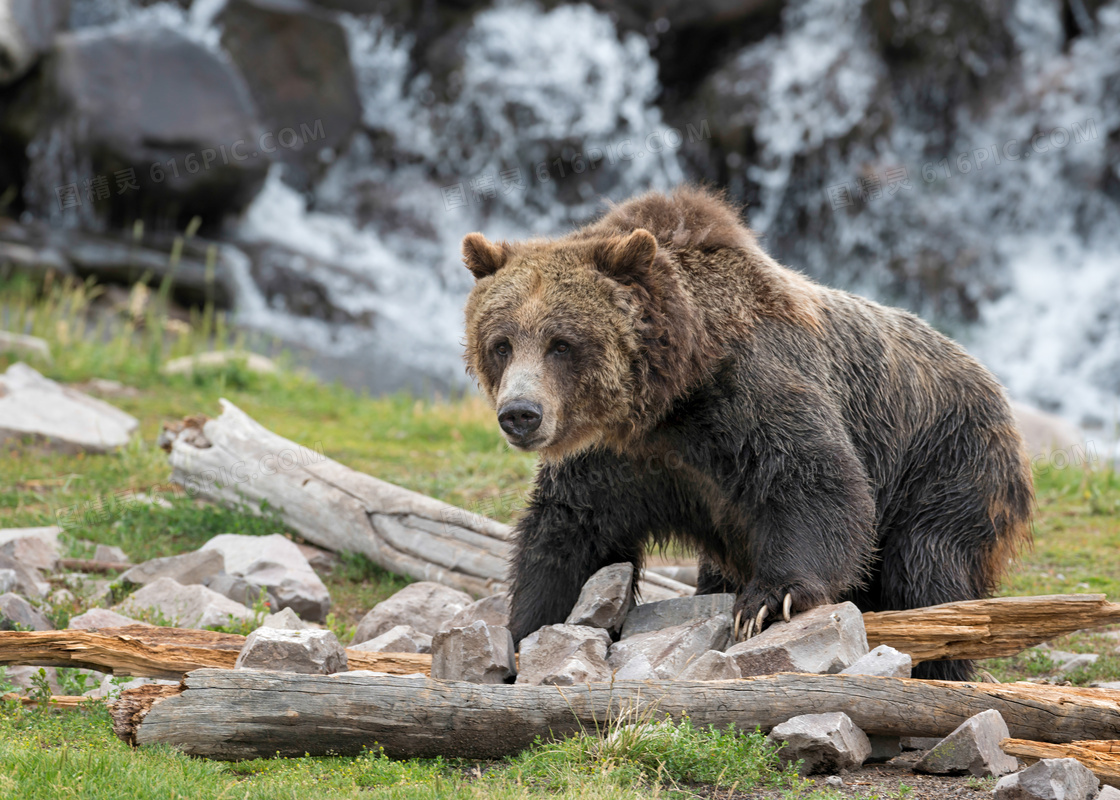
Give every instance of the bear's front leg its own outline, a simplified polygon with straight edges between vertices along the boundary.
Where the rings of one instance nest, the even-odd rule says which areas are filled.
[[[867,475],[850,444],[834,425],[822,424],[822,411],[799,414],[797,428],[764,423],[753,430],[743,454],[752,469],[746,469],[740,495],[743,527],[732,533],[731,552],[742,554],[736,566],[741,582],[734,610],[736,640],[758,634],[769,623],[824,604],[835,603],[867,579],[875,553],[875,506]],[[796,438],[789,435],[790,430],[799,430]]]
[[[514,551],[511,565],[510,628],[515,644],[544,625],[562,623],[570,613],[586,580],[597,570],[614,563],[627,562],[633,563],[635,584],[640,571],[643,549],[649,531],[648,504],[642,500],[645,490],[641,477],[635,475],[629,464],[608,453],[593,451],[553,463],[541,466],[530,506],[516,527]]]

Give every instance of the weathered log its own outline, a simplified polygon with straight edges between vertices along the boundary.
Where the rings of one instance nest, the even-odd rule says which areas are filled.
[[[1120,788],[1120,740],[1077,741],[1067,744],[1058,744],[1017,739],[1003,739],[999,746],[1008,754],[1024,759],[1031,763],[1044,758],[1074,758],[1089,769],[1105,784]]]
[[[863,614],[869,646],[886,644],[911,655],[914,662],[943,659],[979,659],[1013,655],[1035,645],[1068,633],[1120,622],[1120,603],[1110,603],[1103,594],[1087,594],[998,598],[950,603],[924,608]]]
[[[110,629],[22,632],[0,632],[0,664],[79,667],[135,677],[179,679],[186,673],[199,668],[232,669],[245,640],[243,636],[208,631],[147,626],[130,626]],[[397,675],[430,672],[430,656],[415,654],[387,654],[347,650],[348,664],[350,670],[370,670]]]
[[[483,597],[505,589],[510,549],[510,526],[353,470],[326,457],[320,449],[306,448],[269,431],[228,401],[222,400],[223,413],[216,419],[193,417],[165,430],[164,441],[170,440],[171,479],[185,488],[189,495],[258,512],[263,500],[306,540],[331,550],[362,553],[387,570],[422,580],[436,581]],[[661,576],[642,582],[642,596],[647,600],[692,594],[693,588]]]
[[[596,731],[609,722],[688,716],[694,724],[769,729],[799,714],[842,711],[870,735],[945,736],[974,714],[993,707],[1002,714],[1014,736],[1063,743],[1110,735],[1120,727],[1120,692],[1022,684],[976,684],[864,676],[784,674],[724,682],[627,681],[568,687],[478,684],[356,675],[313,676],[264,671],[203,670],[189,673],[182,693],[160,699],[133,728],[123,718],[117,727],[124,739],[140,745],[168,744],[194,755],[230,760],[279,755],[355,754],[376,742],[391,757],[436,757],[498,758],[523,750],[537,737],[550,739],[583,730]]]

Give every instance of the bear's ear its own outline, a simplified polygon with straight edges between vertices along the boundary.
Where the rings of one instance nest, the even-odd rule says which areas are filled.
[[[656,255],[658,246],[656,239],[647,229],[637,229],[626,236],[612,239],[602,244],[596,254],[596,262],[600,270],[610,277],[623,282],[639,279],[646,274]]]
[[[508,247],[504,243],[497,245],[490,242],[480,233],[470,233],[463,240],[462,245],[463,261],[476,280],[495,274],[504,264],[508,255]]]

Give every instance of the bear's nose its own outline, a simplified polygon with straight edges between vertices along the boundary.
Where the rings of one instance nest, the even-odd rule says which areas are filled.
[[[513,437],[521,438],[538,429],[542,420],[542,408],[539,404],[525,400],[514,400],[502,406],[498,414],[498,418],[500,426],[504,432]]]

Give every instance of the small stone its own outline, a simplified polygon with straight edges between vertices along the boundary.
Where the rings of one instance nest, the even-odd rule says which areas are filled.
[[[398,625],[410,625],[423,633],[433,636],[439,632],[442,625],[474,602],[469,594],[437,583],[424,581],[408,585],[389,598],[375,606],[358,624],[354,639],[355,644],[372,639]]]
[[[121,584],[127,586],[145,586],[164,578],[168,578],[183,586],[194,585],[201,585],[207,580],[225,571],[225,560],[220,552],[200,550],[179,555],[155,558],[133,567],[122,574],[118,579]]]
[[[862,615],[854,604],[847,602],[841,604],[821,606],[796,616],[788,623],[782,622],[776,623],[759,635],[735,645],[726,651],[735,657],[743,677],[788,672],[823,674],[836,673],[850,666],[868,653],[868,648]]]
[[[845,785],[843,779],[839,776],[834,775],[828,776],[825,780],[825,784],[832,787],[841,787]]]
[[[900,744],[903,750],[910,751],[925,751],[933,748],[943,740],[939,737],[900,737]]]
[[[881,763],[886,762],[900,755],[902,751],[900,737],[887,735],[869,735],[868,738],[872,748],[871,755],[867,758],[865,763]]]
[[[298,615],[290,608],[285,608],[276,613],[267,615],[262,621],[261,627],[289,630],[314,630],[312,626],[300,619]]]
[[[249,621],[253,619],[253,612],[244,606],[200,585],[183,586],[169,577],[162,577],[140,589],[112,610],[128,615],[143,615],[147,612],[154,612],[160,615],[168,622],[178,627],[198,629],[228,625],[231,619],[238,621]]]
[[[870,755],[872,748],[867,736],[853,724],[848,716],[841,712],[797,716],[777,726],[771,731],[768,738],[772,741],[786,743],[777,754],[784,764],[801,760],[800,774],[832,773],[861,766]]]
[[[0,529],[0,554],[14,559],[29,568],[51,573],[57,570],[60,556],[58,540],[60,529],[54,525],[45,527],[8,529]]]
[[[105,628],[112,628],[147,624],[107,609],[97,608],[92,608],[81,614],[73,617],[69,621],[68,629],[75,630],[91,630]]]
[[[431,653],[432,637],[417,630],[409,625],[397,625],[379,636],[353,646],[353,649],[365,652],[408,653]]]
[[[95,548],[93,555],[93,560],[96,561],[125,564],[132,564],[131,560],[121,547],[99,544]]]
[[[644,657],[660,679],[674,679],[695,659],[710,650],[720,650],[726,646],[731,634],[731,618],[727,615],[720,615],[712,618],[641,634],[637,634],[616,643],[610,648],[608,662],[613,670],[618,671],[638,654]]]
[[[0,630],[6,631],[27,630],[45,631],[55,629],[50,621],[24,598],[16,594],[10,592],[0,596]]]
[[[52,592],[47,599],[47,603],[52,607],[56,608],[72,606],[78,602],[76,595],[68,589],[64,588],[60,588]]]
[[[47,362],[51,361],[50,345],[44,340],[38,337],[0,330],[0,353],[8,353],[20,356],[36,356]]]
[[[234,534],[221,534],[208,541],[199,552],[218,551],[223,555],[226,573],[244,578],[248,583],[265,588],[274,596],[280,608],[291,607],[303,619],[316,622],[324,622],[330,610],[331,598],[328,590],[295,543],[280,534],[257,536]]]
[[[456,681],[490,684],[502,684],[516,674],[512,636],[507,628],[489,626],[480,620],[465,628],[457,628],[437,633],[433,638],[432,649],[431,677],[435,680]]]
[[[307,674],[329,674],[346,671],[347,667],[346,653],[333,632],[328,630],[291,630],[261,627],[254,631],[248,636],[235,664],[235,669],[250,669],[271,670]]]
[[[191,356],[185,356],[166,362],[160,370],[164,375],[190,375],[196,370],[215,370],[234,363],[242,365],[250,372],[264,374],[276,373],[277,369],[275,362],[264,356],[243,350],[223,350],[206,352]]]
[[[887,645],[879,645],[849,667],[841,670],[839,674],[848,675],[864,675],[905,678],[911,677],[912,665],[912,659],[910,655],[899,651]]]
[[[63,573],[61,577],[66,587],[75,592],[88,605],[97,604],[108,605],[114,601],[112,582],[106,579],[83,573]]]
[[[476,601],[464,608],[448,620],[441,624],[440,630],[448,630],[455,627],[466,627],[480,619],[490,626],[508,627],[510,610],[509,598],[508,593],[502,592]]]
[[[960,774],[969,773],[976,777],[1002,776],[1018,770],[1018,760],[1000,750],[1000,741],[1011,737],[1006,723],[997,710],[990,709],[969,718],[928,752],[914,767],[914,771],[935,774]]]
[[[1073,758],[1043,759],[1021,772],[1002,777],[996,785],[994,793],[995,800],[1091,800],[1096,794],[1100,782],[1089,769]]]
[[[709,594],[675,598],[640,604],[632,609],[627,616],[621,632],[621,638],[625,639],[636,634],[646,633],[717,616],[723,614],[732,615],[735,598],[734,594]]]
[[[241,576],[223,572],[205,579],[202,583],[212,590],[247,607],[252,607],[260,601],[263,593],[264,601],[270,610],[280,609],[280,604],[278,599],[262,585],[252,582]]]
[[[707,681],[730,680],[741,678],[741,673],[734,657],[717,650],[709,650],[691,663],[677,676],[676,680],[687,681]]]
[[[595,682],[608,682],[611,677],[611,670],[606,660],[611,641],[609,633],[604,628],[567,624],[543,626],[520,642],[519,672],[515,683],[529,685],[556,685],[567,686]]]
[[[1102,787],[1095,800],[1120,800],[1120,789],[1107,785]]]
[[[604,567],[596,572],[586,581],[576,602],[565,624],[599,628],[616,633],[620,630],[633,601],[633,564],[623,562]]]

